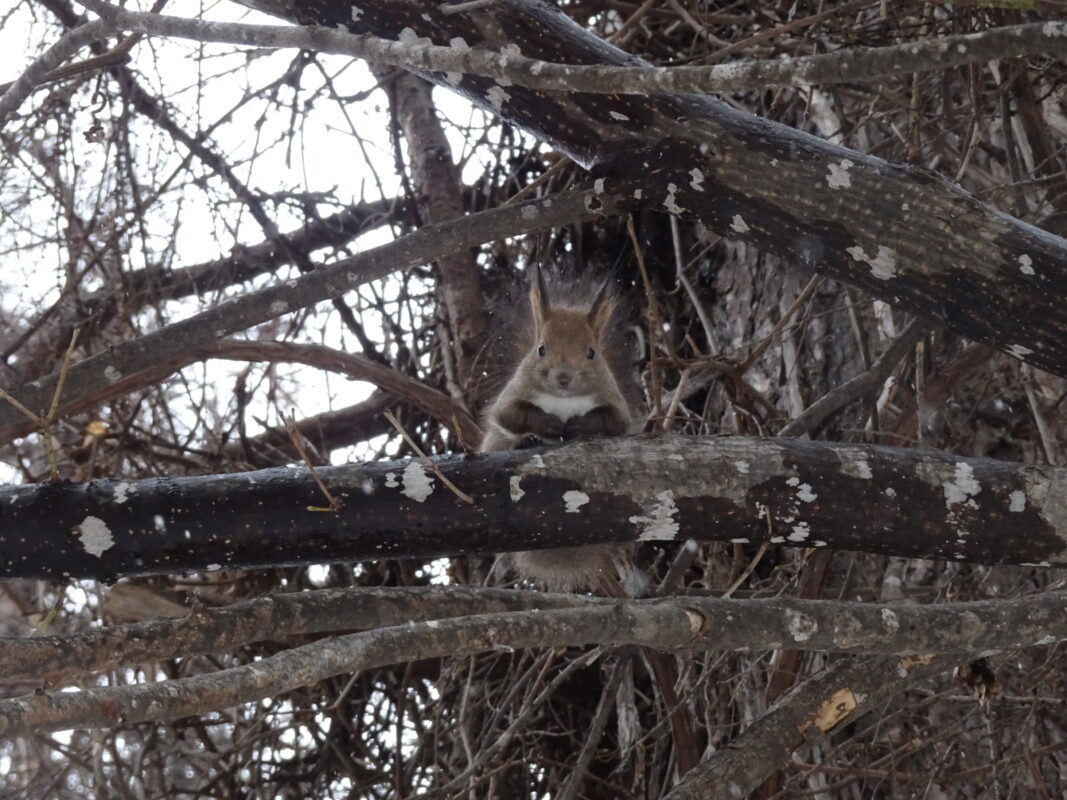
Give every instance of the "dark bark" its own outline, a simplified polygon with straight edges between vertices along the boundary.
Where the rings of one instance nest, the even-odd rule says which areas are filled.
[[[1067,292],[1067,241],[1012,218],[983,203],[940,176],[923,169],[892,164],[736,110],[709,97],[693,95],[657,96],[557,93],[501,84],[487,77],[427,75],[533,134],[602,176],[644,177],[643,204],[700,220],[721,234],[748,239],[762,248],[824,272],[898,306],[943,323],[955,331],[1055,373],[1067,376],[1067,306],[1060,301]],[[502,0],[468,13],[446,14],[428,0],[362,0],[357,7],[328,0],[293,3],[282,0],[238,0],[245,4],[306,25],[314,24],[392,39],[427,37],[434,44],[447,45],[458,36],[470,47],[506,52],[516,46],[523,56],[559,63],[633,65],[643,63],[584,30],[558,10],[538,0]]]
[[[0,577],[69,577],[111,579],[122,575],[213,568],[502,552],[612,541],[695,539],[791,545],[998,564],[1067,565],[1067,470],[877,446],[829,444],[783,439],[692,438],[670,436],[588,440],[553,449],[435,458],[432,467],[415,460],[322,468],[319,474],[344,507],[336,513],[323,510],[328,504],[304,469],[274,469],[236,475],[4,487],[0,492]],[[475,500],[472,506],[444,487],[436,469]]]

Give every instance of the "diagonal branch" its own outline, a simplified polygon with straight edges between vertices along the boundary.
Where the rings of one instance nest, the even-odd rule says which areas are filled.
[[[796,750],[852,723],[868,712],[880,708],[897,693],[927,678],[944,673],[960,661],[958,657],[943,655],[901,659],[861,658],[842,660],[798,685],[758,719],[730,745],[716,752],[694,769],[663,800],[705,800],[709,798],[746,798],[770,776],[788,762]]]
[[[37,87],[48,82],[50,73],[60,67],[65,60],[89,44],[105,37],[115,30],[113,24],[106,20],[98,19],[80,26],[65,34],[43,54],[39,57],[14,81],[7,85],[6,91],[0,97],[0,125],[5,124]]]
[[[247,341],[227,339],[195,349],[194,356],[258,362],[299,363],[345,374],[352,378],[369,382],[411,403],[439,421],[444,428],[456,431],[463,446],[473,451],[481,437],[481,429],[467,410],[449,396],[393,369],[358,354],[351,354],[320,345],[272,341]]]
[[[810,433],[847,405],[880,389],[901,361],[925,334],[926,326],[917,321],[911,323],[892,343],[870,368],[818,399],[779,431],[779,436],[800,436]]]
[[[640,204],[700,221],[719,234],[749,241],[763,249],[860,288],[888,302],[1056,374],[1067,374],[1067,306],[1058,300],[1067,293],[1067,241],[1002,214],[932,171],[893,164],[743,113],[713,99],[690,94],[648,96],[541,90],[470,74],[421,70],[424,75],[542,140],[602,177],[642,178]],[[603,41],[551,5],[533,0],[502,0],[464,13],[446,14],[432,0],[360,0],[354,17],[350,6],[292,4],[279,0],[238,0],[243,4],[309,26],[325,26],[411,45],[448,42],[458,49],[492,54],[498,64],[516,55],[558,64],[633,67],[644,63]],[[1048,23],[1047,34],[1062,30],[1061,23]],[[924,43],[911,42],[903,52],[909,53]]]

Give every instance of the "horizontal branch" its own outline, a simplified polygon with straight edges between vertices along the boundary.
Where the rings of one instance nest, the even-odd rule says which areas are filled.
[[[553,620],[559,611],[570,610],[559,619],[590,619],[599,625],[631,615],[634,626],[648,614],[668,623],[681,613],[688,620],[689,627],[672,624],[645,634],[641,644],[678,651],[789,649],[903,656],[918,653],[966,653],[975,654],[1067,641],[1067,592],[1055,592],[1011,599],[917,606],[780,598],[745,600],[687,597],[625,602],[587,596],[458,586],[334,589],[272,595],[216,609],[196,609],[184,618],[102,628],[66,635],[0,640],[0,681],[25,680],[56,682],[69,675],[179,657],[225,652],[256,642],[293,636],[380,628],[464,616],[534,612]],[[615,630],[609,626],[602,629],[606,637],[579,643],[607,643]]]
[[[331,589],[275,594],[218,608],[197,608],[184,618],[96,628],[69,635],[0,639],[0,682],[32,680],[49,684],[59,682],[67,676],[160,660],[226,652],[253,643],[299,635],[345,632],[475,614],[566,608],[598,602],[593,598],[540,592],[454,586]]]
[[[1067,468],[1037,466],[888,447],[820,443],[790,439],[707,438],[666,436],[581,441],[551,449],[434,458],[432,469],[419,459],[322,468],[319,476],[344,506],[337,512],[320,511],[327,503],[304,469],[271,469],[257,472],[185,478],[0,487],[0,577],[83,578],[112,579],[123,575],[184,570],[502,552],[598,542],[699,539],[864,551],[909,557],[944,558],[991,564],[1067,565]],[[473,505],[462,501],[442,484],[438,472],[474,499]]]
[[[930,652],[974,654],[1007,648],[1049,643],[1067,638],[1067,593],[1054,593],[1014,600],[926,606],[893,606],[784,599],[746,601],[685,598],[622,602],[573,598],[580,608],[543,608],[412,622],[315,642],[249,664],[209,674],[151,684],[57,693],[43,692],[0,702],[0,738],[60,729],[174,720],[272,696],[337,675],[402,662],[443,657],[462,657],[497,649],[635,644],[656,649],[688,652],[750,647],[779,649],[786,641],[791,648],[875,653],[899,656],[894,670],[906,672],[913,663],[930,663]],[[192,627],[210,622],[205,611],[186,618]],[[99,657],[100,641],[108,634],[90,634],[98,640],[86,655]],[[515,595],[518,604],[534,603],[536,595]],[[465,603],[471,601],[470,589],[455,592]],[[414,592],[396,593],[403,602],[410,602]],[[546,607],[567,599],[547,596]],[[380,590],[369,597],[388,598],[389,591]],[[214,650],[241,641],[219,641]],[[68,636],[48,643],[61,648]],[[500,593],[486,594],[499,603]],[[179,625],[159,623],[157,629]],[[269,617],[271,608],[259,603]]]
[[[1046,21],[876,48],[852,47],[814,56],[702,66],[652,67],[641,62],[632,67],[553,63],[511,52],[500,53],[471,47],[461,38],[454,38],[446,45],[415,33],[392,40],[317,26],[291,27],[217,22],[125,10],[100,3],[92,3],[105,20],[117,30],[211,42],[270,48],[296,48],[356,57],[393,65],[447,74],[465,74],[491,78],[503,86],[516,85],[544,91],[631,94],[721,93],[778,86],[854,82],[1041,53],[1067,55],[1067,23]]]

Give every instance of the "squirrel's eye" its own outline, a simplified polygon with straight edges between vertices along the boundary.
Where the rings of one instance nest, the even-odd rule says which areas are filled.
[[[586,354],[587,359],[593,359],[597,353],[594,347],[589,347]]]
[[[544,357],[546,354],[546,349],[544,344],[540,344],[537,350],[538,357]]]

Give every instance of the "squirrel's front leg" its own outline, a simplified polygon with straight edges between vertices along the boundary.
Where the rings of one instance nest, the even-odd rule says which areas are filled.
[[[583,436],[597,435],[610,436],[618,436],[627,433],[628,423],[614,406],[607,405],[597,407],[582,415],[569,418],[564,426],[563,436],[568,439]]]
[[[517,402],[509,405],[496,414],[496,423],[524,441],[528,436],[533,436],[543,441],[560,440],[564,435],[564,423],[558,416],[546,412],[538,406],[528,402]]]

